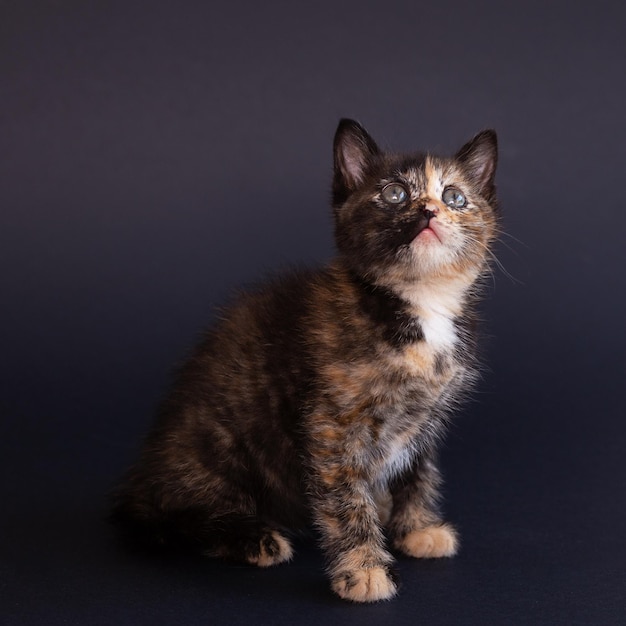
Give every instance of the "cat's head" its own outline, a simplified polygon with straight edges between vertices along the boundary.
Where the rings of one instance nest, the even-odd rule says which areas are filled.
[[[404,283],[431,277],[478,274],[485,268],[489,248],[496,236],[496,201],[494,180],[497,158],[497,139],[494,130],[485,130],[468,142],[451,159],[425,154],[397,155],[381,151],[365,129],[355,121],[344,119],[339,123],[334,142],[333,206],[335,215],[335,232],[338,249],[348,266],[360,276],[380,284]]]

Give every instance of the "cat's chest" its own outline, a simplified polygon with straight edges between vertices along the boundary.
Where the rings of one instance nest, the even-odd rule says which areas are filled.
[[[423,335],[423,348],[434,353],[441,352],[450,352],[454,351],[458,340],[457,331],[453,315],[440,313],[427,309],[418,316],[418,324],[420,325]]]
[[[449,285],[438,286],[420,285],[404,291],[403,296],[409,303],[414,325],[420,328],[420,339],[404,346],[392,359],[395,366],[403,368],[408,374],[428,380],[444,383],[453,374],[457,364],[455,355],[458,351],[460,339],[457,321],[462,314],[462,303],[466,285],[462,282]]]
[[[412,342],[393,352],[388,353],[387,362],[392,369],[401,371],[404,376],[421,380],[438,387],[447,383],[454,375],[458,368],[457,356],[460,340],[456,323],[454,317],[441,314],[431,314],[427,316],[420,316],[416,319],[421,329],[422,339]]]

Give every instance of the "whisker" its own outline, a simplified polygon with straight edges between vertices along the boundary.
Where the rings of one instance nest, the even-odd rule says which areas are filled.
[[[498,236],[498,241],[510,251],[517,256],[519,256],[519,252],[505,240],[501,237],[505,236],[527,249],[531,248],[524,242],[516,237],[505,231],[498,228],[496,232]]]
[[[507,232],[503,230],[498,229],[497,231],[498,235],[503,235],[508,237],[513,240],[517,243],[523,246],[528,249],[530,249],[530,246],[529,246],[524,242],[516,237]]]
[[[517,284],[523,285],[523,282],[515,277],[509,272],[491,249],[487,245],[468,234],[464,233],[466,240],[476,244],[483,248],[488,255],[490,256],[494,263],[498,268],[508,279]],[[488,265],[488,268],[495,286],[495,278],[492,270]]]

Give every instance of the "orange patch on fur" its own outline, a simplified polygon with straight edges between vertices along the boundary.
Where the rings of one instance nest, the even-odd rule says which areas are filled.
[[[421,375],[425,377],[429,377],[434,364],[436,354],[429,346],[421,344],[413,344],[406,347],[403,352],[403,359],[408,367],[413,373]]]

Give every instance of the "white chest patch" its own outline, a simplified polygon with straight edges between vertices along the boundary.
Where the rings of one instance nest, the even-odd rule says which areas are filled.
[[[419,318],[426,342],[436,351],[450,350],[454,348],[458,338],[454,322],[455,318],[460,315],[465,294],[469,286],[469,281],[458,279],[434,283],[424,282],[401,289],[401,294],[412,306],[413,314]]]
[[[457,340],[457,335],[453,319],[443,314],[433,313],[429,315],[420,315],[421,326],[424,334],[425,341],[432,346],[433,349],[437,351],[449,350],[453,348]]]

